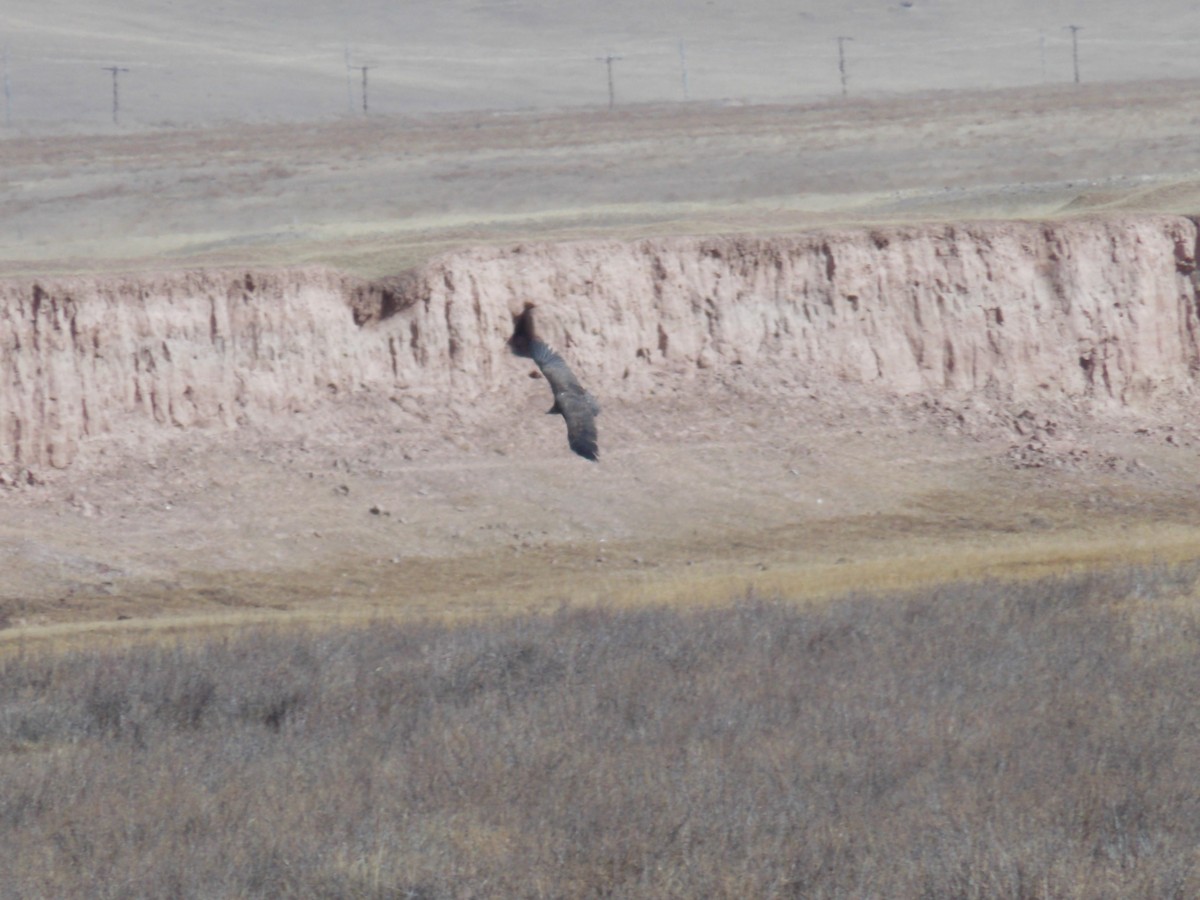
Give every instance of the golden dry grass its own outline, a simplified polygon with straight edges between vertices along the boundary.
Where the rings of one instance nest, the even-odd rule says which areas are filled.
[[[1196,795],[1199,724],[1192,695],[1199,667],[1195,568],[1159,566],[1007,584],[993,580],[885,595],[855,595],[804,608],[752,598],[699,610],[586,608],[453,626],[383,622],[296,629],[265,627],[124,648],[28,649],[0,661],[0,863],[13,896],[345,897],[594,896],[1185,897],[1200,889]]]

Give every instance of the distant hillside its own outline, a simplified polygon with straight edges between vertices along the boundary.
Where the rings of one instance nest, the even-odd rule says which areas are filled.
[[[8,128],[26,128],[52,124],[101,128],[113,119],[111,67],[119,67],[120,121],[125,127],[241,120],[293,120],[362,114],[365,67],[369,110],[391,115],[446,110],[545,108],[609,103],[606,57],[613,56],[613,92],[618,103],[700,100],[770,101],[835,96],[843,91],[837,41],[841,36],[847,91],[852,94],[955,88],[984,88],[1070,82],[1075,77],[1071,25],[1078,26],[1080,74],[1085,82],[1200,76],[1200,61],[1191,50],[1200,40],[1200,9],[1186,0],[1151,0],[1132,9],[1129,4],[1017,0],[988,6],[943,0],[816,1],[799,6],[780,0],[710,0],[705,4],[512,0],[325,3],[167,4],[138,0],[112,7],[75,1],[10,0],[0,21],[0,47],[6,50]]]

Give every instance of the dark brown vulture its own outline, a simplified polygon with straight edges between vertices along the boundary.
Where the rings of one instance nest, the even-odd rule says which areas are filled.
[[[581,385],[564,360],[536,335],[533,320],[533,304],[527,303],[521,313],[513,316],[514,330],[508,344],[516,356],[533,359],[549,383],[554,397],[554,404],[547,414],[561,414],[566,422],[569,446],[574,452],[589,460],[598,461],[597,431],[594,418],[601,412],[598,403]]]

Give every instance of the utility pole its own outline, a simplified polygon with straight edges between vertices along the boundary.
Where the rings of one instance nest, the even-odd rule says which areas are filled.
[[[609,100],[609,110],[613,109],[615,105],[615,99],[613,75],[613,62],[622,59],[623,57],[610,54],[603,57],[597,57],[596,60],[606,63],[607,69],[607,73]]]
[[[362,108],[364,116],[368,115],[368,78],[367,74],[369,69],[374,66],[363,66],[353,67],[361,70],[362,84]]]
[[[114,125],[119,123],[119,107],[118,76],[120,72],[129,72],[128,68],[119,67],[115,66],[102,67],[103,70],[112,72],[113,94],[112,116]]]
[[[680,39],[678,45],[682,76],[682,82],[683,98],[685,102],[689,100],[689,93],[687,64],[684,40]]]
[[[842,95],[844,98],[847,94],[847,76],[845,62],[845,55],[844,48],[845,42],[853,40],[853,37],[839,36],[837,39],[839,60],[838,64],[839,68]]]
[[[1072,32],[1074,74],[1074,83],[1080,84],[1080,75],[1078,53],[1078,39],[1077,37],[1078,31],[1082,30],[1082,26],[1073,25],[1064,26]]]

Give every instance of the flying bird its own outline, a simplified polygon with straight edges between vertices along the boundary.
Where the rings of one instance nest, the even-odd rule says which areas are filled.
[[[508,342],[511,350],[517,356],[533,359],[551,386],[555,403],[547,413],[562,415],[566,423],[569,447],[577,454],[592,461],[599,461],[595,418],[600,412],[599,404],[581,385],[563,359],[536,335],[533,319],[534,304],[526,303],[522,313],[513,316],[514,330]]]

